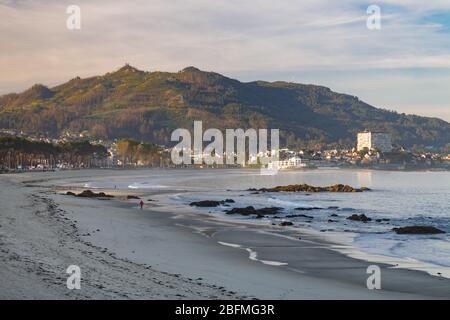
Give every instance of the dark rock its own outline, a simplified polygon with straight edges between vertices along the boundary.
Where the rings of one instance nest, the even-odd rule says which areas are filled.
[[[332,223],[337,221],[336,220],[328,219],[328,223]]]
[[[249,215],[253,214],[262,216],[267,215],[271,215],[279,213],[282,209],[283,208],[275,207],[268,207],[259,209],[255,209],[252,205],[244,208],[234,208],[230,210],[226,211],[226,214],[232,214]]]
[[[446,232],[432,226],[407,226],[405,227],[393,228],[392,230],[396,232],[398,234],[441,234]]]
[[[140,197],[133,195],[127,195],[127,198],[128,200],[133,199],[140,199]]]
[[[67,194],[65,195],[75,196],[77,195],[73,192],[69,191],[65,193]]]
[[[329,215],[332,217],[338,217],[338,215],[333,213],[334,214]]]
[[[85,190],[83,191],[76,196],[80,197],[95,197],[95,193],[90,190]]]
[[[105,192],[101,192],[96,195],[99,197],[110,197],[110,196],[104,193]]]
[[[190,206],[205,207],[215,207],[226,204],[227,203],[232,203],[236,202],[232,199],[228,199],[220,201],[214,200],[207,200],[192,202],[189,204]]]
[[[380,218],[382,219],[377,219],[374,221],[379,222],[387,222],[391,220],[386,218]]]
[[[189,205],[191,206],[204,207],[216,207],[220,205],[221,203],[220,201],[210,200],[204,200],[202,201],[191,202]]]
[[[349,220],[355,221],[366,222],[371,221],[372,219],[363,214],[360,215],[354,214],[346,218]]]
[[[295,210],[304,211],[317,210],[324,209],[320,207],[297,207],[299,208],[295,208]]]
[[[288,218],[301,217],[311,219],[315,218],[313,216],[309,216],[304,214],[299,214],[297,215],[287,215],[284,217]]]
[[[225,212],[228,214],[239,214],[244,215],[257,214],[256,211],[256,209],[252,206],[247,206],[249,207],[241,208],[234,208]]]
[[[282,221],[284,222],[280,222],[279,226],[292,226],[293,224],[292,222],[288,221]]]
[[[90,190],[84,190],[84,191],[76,195],[78,197],[95,198],[111,198],[115,196],[105,194],[104,192],[96,193]]]

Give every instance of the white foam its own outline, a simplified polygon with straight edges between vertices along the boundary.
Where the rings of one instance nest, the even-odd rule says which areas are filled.
[[[94,186],[93,185],[89,183],[85,183],[84,186],[84,188],[94,189],[98,189],[100,187]]]
[[[167,186],[163,185],[151,185],[147,183],[134,183],[130,185],[128,185],[129,190],[130,189],[158,189],[167,188]]]
[[[275,261],[266,260],[258,259],[257,256],[257,252],[249,248],[242,248],[242,245],[230,243],[218,241],[219,244],[226,246],[235,248],[244,249],[249,253],[249,259],[251,260],[260,262],[267,265],[276,266],[283,266],[288,265],[287,263]]]
[[[292,208],[296,208],[298,207],[306,209],[318,208],[319,209],[325,209],[323,206],[319,205],[314,205],[303,204],[302,201],[296,201],[298,200],[293,201],[285,200],[273,197],[267,198],[268,202],[275,203],[284,207]]]
[[[241,245],[237,244],[230,243],[218,241],[218,243],[222,245],[231,247],[236,248],[241,248]]]
[[[254,261],[258,261],[264,264],[274,266],[281,266],[288,265],[288,263],[278,262],[279,261],[262,260],[257,258],[257,252],[249,248],[246,248],[246,251],[249,252],[249,259]]]

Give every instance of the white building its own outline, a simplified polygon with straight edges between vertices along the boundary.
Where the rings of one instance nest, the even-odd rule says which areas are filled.
[[[110,168],[111,166],[113,167],[118,165],[122,165],[121,161],[118,158],[117,149],[117,145],[118,144],[114,143],[110,145],[110,146],[107,150],[107,151],[109,154],[107,161],[107,164]]]
[[[387,133],[381,132],[374,132],[366,131],[364,132],[358,133],[357,138],[357,151],[361,151],[366,148],[369,150],[378,150],[384,152],[390,152],[392,149],[391,135]]]
[[[284,160],[273,161],[268,164],[268,169],[275,169],[277,170],[282,169],[286,169],[303,168],[308,167],[308,163],[303,159],[299,157],[294,157]]]

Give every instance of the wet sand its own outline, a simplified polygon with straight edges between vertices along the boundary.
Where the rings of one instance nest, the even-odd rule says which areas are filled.
[[[390,265],[377,263],[381,270],[381,290],[368,290],[366,284],[368,266],[375,263],[349,257],[333,249],[333,245],[314,235],[298,230],[225,221],[203,214],[195,213],[187,206],[162,207],[159,201],[148,202],[148,198],[159,198],[152,192],[144,193],[145,210],[138,210],[137,201],[82,199],[59,194],[64,188],[85,178],[94,179],[117,174],[113,171],[90,171],[31,174],[1,177],[0,206],[1,279],[9,279],[0,285],[0,297],[7,298],[131,298],[163,299],[168,298],[188,298],[333,299],[405,299],[450,298],[450,280],[418,271],[394,268]],[[82,289],[70,291],[65,286],[65,269],[70,264],[79,264],[83,271]],[[115,190],[105,190],[111,194]]]

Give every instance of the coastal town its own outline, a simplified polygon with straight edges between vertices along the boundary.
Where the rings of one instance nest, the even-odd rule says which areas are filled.
[[[170,160],[172,148],[162,145],[157,145],[150,142],[142,142],[131,139],[118,139],[111,141],[92,138],[87,132],[77,133],[65,131],[59,138],[52,138],[39,135],[30,135],[23,132],[9,129],[0,129],[0,172],[7,172],[59,170],[81,168],[112,168],[157,167],[163,168],[176,167]],[[270,162],[266,167],[284,170],[325,168],[366,168],[388,170],[450,170],[450,150],[449,145],[441,150],[436,150],[430,147],[419,146],[408,149],[391,142],[391,135],[384,132],[374,132],[366,130],[357,134],[354,148],[313,149],[287,148],[280,149],[278,160]],[[240,165],[208,165],[204,164],[180,165],[184,167],[210,168],[257,167],[262,165],[250,165],[248,161]],[[264,155],[259,154],[247,154],[247,160],[256,160]],[[24,143],[34,145],[25,150]],[[192,153],[192,158],[197,157]],[[224,158],[228,155],[224,153]]]

